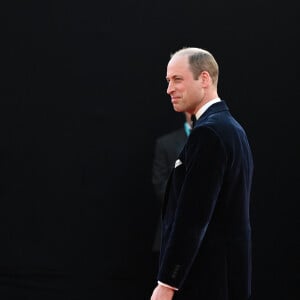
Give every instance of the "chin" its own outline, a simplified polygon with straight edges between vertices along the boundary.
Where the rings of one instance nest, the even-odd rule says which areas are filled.
[[[177,112],[183,112],[183,110],[175,106],[173,106],[173,109]]]

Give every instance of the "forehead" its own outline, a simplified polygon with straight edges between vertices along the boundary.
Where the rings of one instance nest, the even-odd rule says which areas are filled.
[[[189,70],[188,56],[178,55],[177,56],[173,56],[170,60],[167,66],[167,78],[172,78],[170,77],[178,76],[182,75],[183,76],[187,74],[187,73],[191,73],[190,68]]]

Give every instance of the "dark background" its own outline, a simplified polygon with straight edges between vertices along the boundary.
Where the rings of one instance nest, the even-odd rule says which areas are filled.
[[[151,170],[155,137],[181,126],[183,116],[174,112],[166,92],[165,70],[170,53],[184,46],[196,46],[212,51],[220,66],[219,95],[227,102],[233,114],[246,129],[254,152],[255,168],[251,208],[253,232],[253,300],[272,299],[288,300],[299,299],[299,144],[298,122],[299,82],[299,11],[287,1],[275,4],[271,1],[160,1],[128,0],[107,2],[93,1],[8,1],[1,4],[1,32],[0,181],[0,299],[9,299],[149,299],[155,283],[155,269],[151,249],[158,213],[158,207],[151,184]]]

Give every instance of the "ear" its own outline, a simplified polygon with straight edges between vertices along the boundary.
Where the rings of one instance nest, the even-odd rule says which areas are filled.
[[[202,84],[204,87],[208,86],[211,82],[211,78],[209,73],[207,71],[203,71],[199,76],[199,80],[201,80]]]

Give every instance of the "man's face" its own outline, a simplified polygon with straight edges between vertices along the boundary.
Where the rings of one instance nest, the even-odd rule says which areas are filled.
[[[171,100],[174,110],[178,112],[185,112],[194,113],[199,105],[204,95],[201,80],[201,74],[197,80],[194,79],[191,70],[189,69],[189,65],[187,56],[174,55],[171,59],[168,64],[167,69],[167,73],[166,77],[168,84],[167,93],[171,96]]]

